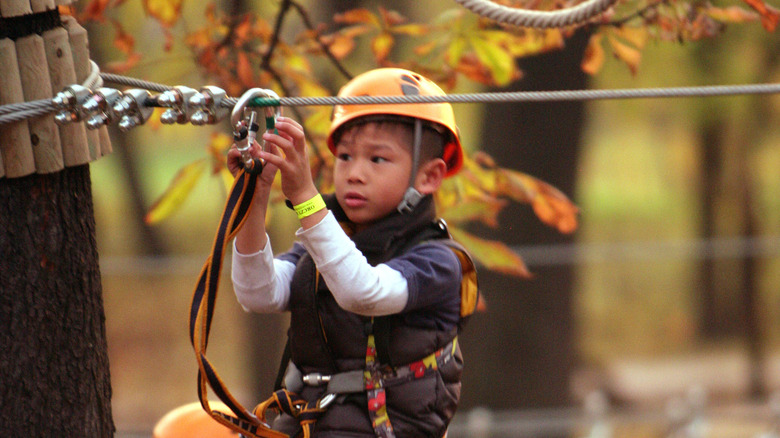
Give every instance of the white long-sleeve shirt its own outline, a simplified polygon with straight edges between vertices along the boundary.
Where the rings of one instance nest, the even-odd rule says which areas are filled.
[[[436,308],[436,325],[456,323],[459,310],[460,266],[457,258],[451,250],[442,245],[434,244],[421,244],[404,255],[372,267],[343,230],[330,211],[321,222],[307,230],[300,229],[295,233],[300,242],[313,259],[339,306],[348,311],[368,316],[379,316],[429,308]],[[238,301],[246,310],[260,313],[279,312],[287,310],[290,294],[290,284],[296,265],[284,259],[274,258],[270,242],[260,252],[246,255],[239,253],[234,246],[232,260],[232,280]]]

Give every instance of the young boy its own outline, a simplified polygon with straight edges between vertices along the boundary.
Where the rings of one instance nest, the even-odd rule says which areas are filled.
[[[303,129],[297,122],[282,116],[276,122],[277,134],[263,134],[269,150],[262,152],[255,146],[254,154],[266,162],[258,183],[250,216],[234,241],[232,281],[239,303],[250,312],[291,312],[290,342],[291,360],[285,379],[286,389],[314,405],[327,407],[310,427],[316,437],[443,437],[459,401],[462,360],[456,337],[461,319],[462,266],[442,222],[436,219],[433,195],[445,177],[456,173],[462,163],[462,151],[451,105],[441,104],[387,104],[335,106],[327,145],[336,157],[334,172],[335,194],[323,200],[312,181]],[[443,95],[443,90],[427,79],[406,69],[374,69],[355,78],[341,89],[339,96]],[[274,258],[264,226],[271,183],[277,170],[281,172],[282,190],[298,214],[301,228],[295,233],[299,240],[290,251]],[[299,423],[284,415],[273,426],[294,436]],[[240,162],[238,150],[229,150],[229,166],[235,174]]]

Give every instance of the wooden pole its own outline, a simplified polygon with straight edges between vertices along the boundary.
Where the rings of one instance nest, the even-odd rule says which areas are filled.
[[[29,0],[31,8],[33,13],[38,13],[47,11],[55,8],[54,0]]]
[[[53,94],[48,70],[43,38],[36,34],[16,39],[16,53],[24,53],[24,57],[18,57],[19,72],[25,101],[32,101],[42,99],[51,99]],[[37,173],[51,173],[64,169],[61,143],[58,129],[51,115],[29,119],[30,135]]]
[[[0,17],[14,17],[23,15],[32,14],[32,9],[30,3],[26,1],[12,0],[0,0]]]
[[[74,61],[67,31],[61,27],[43,33],[43,37],[52,88],[55,93],[76,82],[76,74],[74,68]],[[91,161],[87,141],[86,129],[83,123],[73,123],[59,126],[64,165],[68,167],[87,163]]]
[[[89,75],[91,70],[89,51],[89,47],[87,31],[71,16],[63,16],[62,21],[67,31],[71,48],[76,79],[75,82],[82,85]],[[87,147],[91,162],[102,156],[101,149],[101,141],[99,132],[94,130],[86,130],[87,140]],[[107,131],[104,126],[100,131]]]
[[[14,123],[0,125],[0,150],[3,163],[3,172],[5,177],[14,178],[25,176],[35,172],[35,164],[28,123],[25,119]],[[24,102],[21,79],[19,73],[15,44],[9,38],[0,39],[0,105]]]

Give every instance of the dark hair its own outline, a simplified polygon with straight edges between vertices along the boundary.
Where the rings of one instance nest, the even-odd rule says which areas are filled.
[[[411,148],[413,144],[415,120],[421,120],[416,118],[387,114],[380,114],[356,118],[342,125],[337,131],[333,133],[333,143],[338,144],[344,132],[358,126],[373,123],[379,126],[386,124],[400,127],[404,129],[404,133],[407,138],[406,141]],[[422,138],[420,152],[420,163],[424,163],[433,159],[443,157],[444,146],[448,140],[445,129],[432,122],[422,120]]]

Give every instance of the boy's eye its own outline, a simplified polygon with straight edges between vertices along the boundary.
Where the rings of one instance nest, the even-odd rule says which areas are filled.
[[[378,156],[375,156],[371,158],[371,161],[375,163],[380,163],[388,161],[386,158]]]
[[[341,153],[337,155],[337,158],[338,160],[347,161],[350,159],[350,155],[346,153]]]

